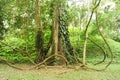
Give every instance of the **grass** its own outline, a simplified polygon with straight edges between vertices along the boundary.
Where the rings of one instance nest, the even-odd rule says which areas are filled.
[[[80,69],[80,70],[69,69],[60,67],[49,68],[45,69],[44,67],[44,69],[34,70],[22,70],[24,71],[17,70],[7,66],[8,65],[0,64],[0,80],[120,80],[120,64],[112,64],[106,71],[96,72],[98,71],[84,70]],[[20,64],[16,66],[29,67],[31,66],[23,64],[20,65]],[[101,65],[95,67],[99,68],[105,66],[105,64],[101,64]],[[92,67],[91,64],[90,66]]]
[[[115,64],[110,65],[108,69],[105,71],[98,72],[96,71],[86,70],[78,69],[80,70],[69,69],[61,67],[45,68],[37,70],[24,70],[22,71],[14,69],[4,64],[0,64],[0,80],[120,80],[120,43],[114,41],[114,40],[109,39],[107,40],[112,49],[113,52],[115,56],[114,63]],[[99,56],[95,56],[93,53],[92,50],[94,50],[95,51],[94,53],[98,53],[101,51],[96,50],[96,46],[93,45],[89,42],[88,44],[90,52],[89,50],[88,54],[92,53],[93,55],[93,57],[90,56],[90,59],[88,55],[87,57],[87,62],[90,63],[95,63],[101,60],[102,58],[102,57],[98,55]],[[83,47],[83,41],[79,42],[78,38],[80,33],[79,34],[79,29],[75,28],[74,29],[74,30],[72,28],[70,29],[71,31],[77,31],[76,35],[74,32],[69,34],[71,37],[70,38],[72,42],[73,47],[76,48],[82,48],[78,46],[80,45],[81,46],[82,45]],[[109,60],[108,58],[105,63],[99,65],[94,67],[93,65],[89,64],[88,65],[89,67],[93,67],[99,69],[105,66],[106,64]],[[26,64],[17,64],[18,67],[30,67],[30,65]],[[99,39],[100,41],[99,37],[95,37],[96,41],[100,42]],[[80,40],[82,39],[81,37]],[[79,43],[78,45],[76,44]],[[95,50],[94,49],[95,47]]]

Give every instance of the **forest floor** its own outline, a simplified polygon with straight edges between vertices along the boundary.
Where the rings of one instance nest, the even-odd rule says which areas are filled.
[[[110,65],[108,69],[104,71],[95,71],[91,70],[75,69],[69,69],[61,66],[47,67],[37,70],[36,69],[32,70],[18,70],[10,67],[4,64],[0,64],[0,80],[120,80],[120,63],[115,63],[111,65]],[[15,66],[22,67],[26,68],[31,67],[30,65],[26,64],[18,64]],[[100,68],[106,65],[104,64],[99,64],[101,65],[97,65],[96,68]],[[94,67],[90,65],[89,65],[87,66]]]

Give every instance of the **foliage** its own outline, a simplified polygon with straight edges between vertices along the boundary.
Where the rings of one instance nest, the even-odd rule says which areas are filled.
[[[108,39],[108,41],[111,47],[114,54],[115,61],[118,62],[118,61],[120,57],[120,43],[110,39]]]
[[[31,57],[34,58],[35,58],[36,53],[35,42],[35,37],[37,33],[38,27],[35,22],[35,11],[36,5],[35,0],[0,0],[0,38],[2,38],[4,36],[3,42],[13,47],[11,48],[1,43],[0,44],[0,56],[6,57],[8,59],[22,61],[26,61],[26,57],[24,56],[19,52],[14,51],[13,49],[20,49],[24,51],[29,52]],[[63,3],[65,3],[61,6],[64,8],[62,14],[63,12],[62,20],[64,21],[62,24],[62,31],[63,33],[67,32],[67,28],[66,30],[65,27],[68,27],[69,33],[68,35],[64,34],[64,36],[70,37],[70,41],[68,38],[68,40],[71,44],[73,46],[74,52],[77,57],[81,59],[83,50],[83,44],[85,36],[84,37],[84,32],[85,26],[89,18],[89,16],[91,12],[91,6],[95,6],[94,5],[93,3],[90,3],[89,7],[86,5],[85,4],[81,6],[76,6],[77,2],[72,1],[72,4],[70,5],[67,4],[67,0],[64,0]],[[108,40],[108,41],[110,44],[116,57],[120,57],[119,48],[120,36],[119,27],[120,21],[119,0],[115,0],[115,2],[117,6],[114,10],[109,12],[109,11],[102,13],[101,12],[101,8],[98,8],[98,21],[102,31],[104,35]],[[43,31],[44,45],[45,49],[47,48],[51,37],[51,29],[53,25],[53,19],[55,15],[54,16],[53,10],[54,0],[41,0],[41,6],[40,4],[41,10],[40,8],[41,16],[40,16],[42,23]],[[105,49],[106,49],[105,43],[103,41],[98,32],[95,19],[92,19],[89,29],[88,33],[90,38],[95,42]],[[101,51],[101,50],[90,41],[88,41],[87,48],[87,57],[92,58],[98,56],[102,56]],[[9,27],[6,30],[4,23],[2,23],[6,21]],[[67,55],[69,58],[69,55],[67,53],[69,51],[65,50]],[[61,2],[63,1],[61,0],[56,0]],[[67,44],[64,48],[64,50],[66,46],[69,46]],[[63,42],[66,43],[67,43],[67,41]]]
[[[14,62],[20,61],[23,59],[21,58],[22,56],[20,52],[16,52],[15,49],[23,49],[23,45],[25,45],[25,41],[21,39],[13,37],[6,37],[5,40],[2,41],[3,43],[0,43],[1,47],[0,48],[1,50],[0,55],[10,60],[11,61],[16,61]],[[3,44],[4,42],[6,44]],[[8,45],[9,45],[9,46],[8,47]]]
[[[0,16],[0,39],[2,39],[5,31],[6,29],[4,27],[3,20],[3,16],[4,12],[3,14],[3,8],[2,1],[0,0],[0,5],[1,3],[0,8],[0,13],[1,11]]]

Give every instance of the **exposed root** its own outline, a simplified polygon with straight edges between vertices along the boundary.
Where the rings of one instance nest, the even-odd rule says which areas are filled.
[[[66,63],[67,66],[69,63],[65,57],[61,55],[55,54],[54,54],[50,56],[44,60],[42,60],[44,61],[36,65],[31,68],[28,69],[31,70],[36,68],[43,64],[47,61],[53,57],[60,57],[64,59]]]
[[[54,55],[56,54],[50,56],[44,60],[42,61],[44,62],[40,62],[42,63],[37,64],[34,66],[30,68],[20,68],[13,65],[5,59],[0,56],[0,60],[4,61],[4,63],[5,61],[7,65],[15,69],[22,70],[31,70],[36,68],[40,68],[42,64],[46,64],[44,63],[53,57],[60,57],[64,59],[66,63],[66,67],[69,63],[65,57],[61,55]]]
[[[100,69],[91,68],[87,66],[83,66],[82,69],[87,70],[99,71],[103,71],[107,69],[104,69],[106,68]]]
[[[9,66],[15,69],[22,70],[24,69],[17,67],[13,65],[5,59],[0,56],[0,60],[3,61]]]

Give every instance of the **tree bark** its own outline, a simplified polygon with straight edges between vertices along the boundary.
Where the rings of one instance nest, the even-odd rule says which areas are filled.
[[[58,7],[57,3],[55,3],[54,8],[54,18],[52,30],[52,54],[58,55],[58,31],[59,27],[58,18]],[[58,58],[55,56],[55,60],[54,61]]]
[[[42,62],[45,58],[44,50],[43,43],[44,43],[43,36],[44,38],[43,34],[44,36],[43,29],[41,22],[42,21],[41,18],[41,13],[40,9],[41,11],[40,2],[41,4],[40,0],[36,0],[36,8],[35,12],[36,16],[35,17],[35,22],[37,27],[37,31],[36,34],[37,32],[36,37],[36,51],[37,53],[35,62],[38,63],[38,62]]]

